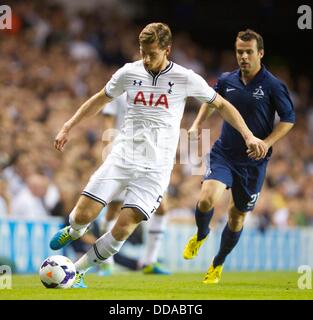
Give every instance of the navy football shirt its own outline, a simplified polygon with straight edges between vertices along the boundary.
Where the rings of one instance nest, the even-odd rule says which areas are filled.
[[[294,123],[295,121],[295,114],[293,104],[291,100],[286,86],[266,69],[263,64],[262,67],[253,79],[246,85],[240,79],[241,73],[239,69],[229,73],[225,73],[220,76],[214,88],[218,93],[234,105],[239,112],[254,135],[261,139],[265,139],[274,129],[275,111],[280,118],[280,121]],[[220,137],[214,145],[213,150],[220,151],[231,159],[236,161],[245,162],[256,162],[247,156],[246,152],[247,148],[243,139],[239,132],[228,123],[224,121]],[[267,157],[271,156],[272,148],[268,153]]]

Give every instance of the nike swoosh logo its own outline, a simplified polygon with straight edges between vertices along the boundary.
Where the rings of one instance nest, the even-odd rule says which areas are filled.
[[[226,88],[226,92],[228,92],[236,90],[235,88]]]

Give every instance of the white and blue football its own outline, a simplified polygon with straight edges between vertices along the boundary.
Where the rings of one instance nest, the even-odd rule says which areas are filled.
[[[46,288],[58,288],[65,289],[70,288],[73,284],[75,280],[76,268],[72,261],[68,258],[64,256],[60,255],[55,255],[49,257],[43,261],[39,271],[40,279],[43,284]]]

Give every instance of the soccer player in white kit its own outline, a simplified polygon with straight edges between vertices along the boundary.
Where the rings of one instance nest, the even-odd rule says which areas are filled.
[[[151,274],[168,275],[171,273],[163,267],[158,261],[158,257],[165,231],[167,222],[166,211],[164,203],[165,199],[163,197],[163,200],[158,208],[149,221],[147,229],[147,236],[144,253],[137,263],[136,269],[142,269],[144,274]],[[126,91],[122,95],[108,103],[102,111],[104,122],[104,128],[103,141],[105,148],[103,154],[103,159],[105,158],[115,137],[121,130],[123,126],[126,112],[128,108]],[[103,233],[107,232],[111,230],[120,211],[127,190],[125,190],[113,199],[107,206],[107,210],[100,224],[100,231]],[[101,266],[100,275],[109,275],[112,273],[114,262],[113,257],[109,257]]]
[[[187,97],[194,97],[218,110],[222,117],[238,130],[243,137],[249,150],[255,150],[258,156],[264,148],[263,142],[252,134],[237,110],[210,87],[201,76],[168,60],[172,41],[171,31],[165,23],[151,23],[142,30],[139,36],[140,52],[142,60],[126,64],[116,72],[102,90],[93,96],[80,107],[70,120],[65,123],[55,139],[55,149],[62,151],[69,137],[70,130],[85,117],[90,116],[101,110],[103,106],[126,91],[128,107],[124,125],[121,132],[114,141],[112,150],[104,162],[91,177],[76,205],[69,216],[70,225],[56,233],[50,243],[50,247],[55,250],[62,248],[85,233],[89,225],[98,215],[102,208],[123,190],[126,190],[123,208],[112,230],[99,238],[90,250],[75,263],[77,272],[74,287],[79,288],[85,287],[83,276],[89,268],[102,262],[119,251],[125,241],[141,221],[149,219],[159,206],[164,192],[168,185],[178,142],[181,122]]]

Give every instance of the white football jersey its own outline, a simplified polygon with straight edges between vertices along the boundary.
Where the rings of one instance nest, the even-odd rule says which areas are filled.
[[[144,68],[143,60],[134,62],[126,64],[115,73],[106,85],[104,89],[107,96],[115,99],[126,91],[127,97],[127,110],[124,124],[119,135],[115,140],[112,151],[109,157],[115,164],[119,163],[123,166],[134,166],[138,169],[161,171],[165,169],[171,169],[173,165],[179,138],[180,124],[182,118],[187,97],[194,97],[203,102],[213,103],[217,93],[206,82],[203,78],[194,72],[172,62],[163,70],[156,75]]]

